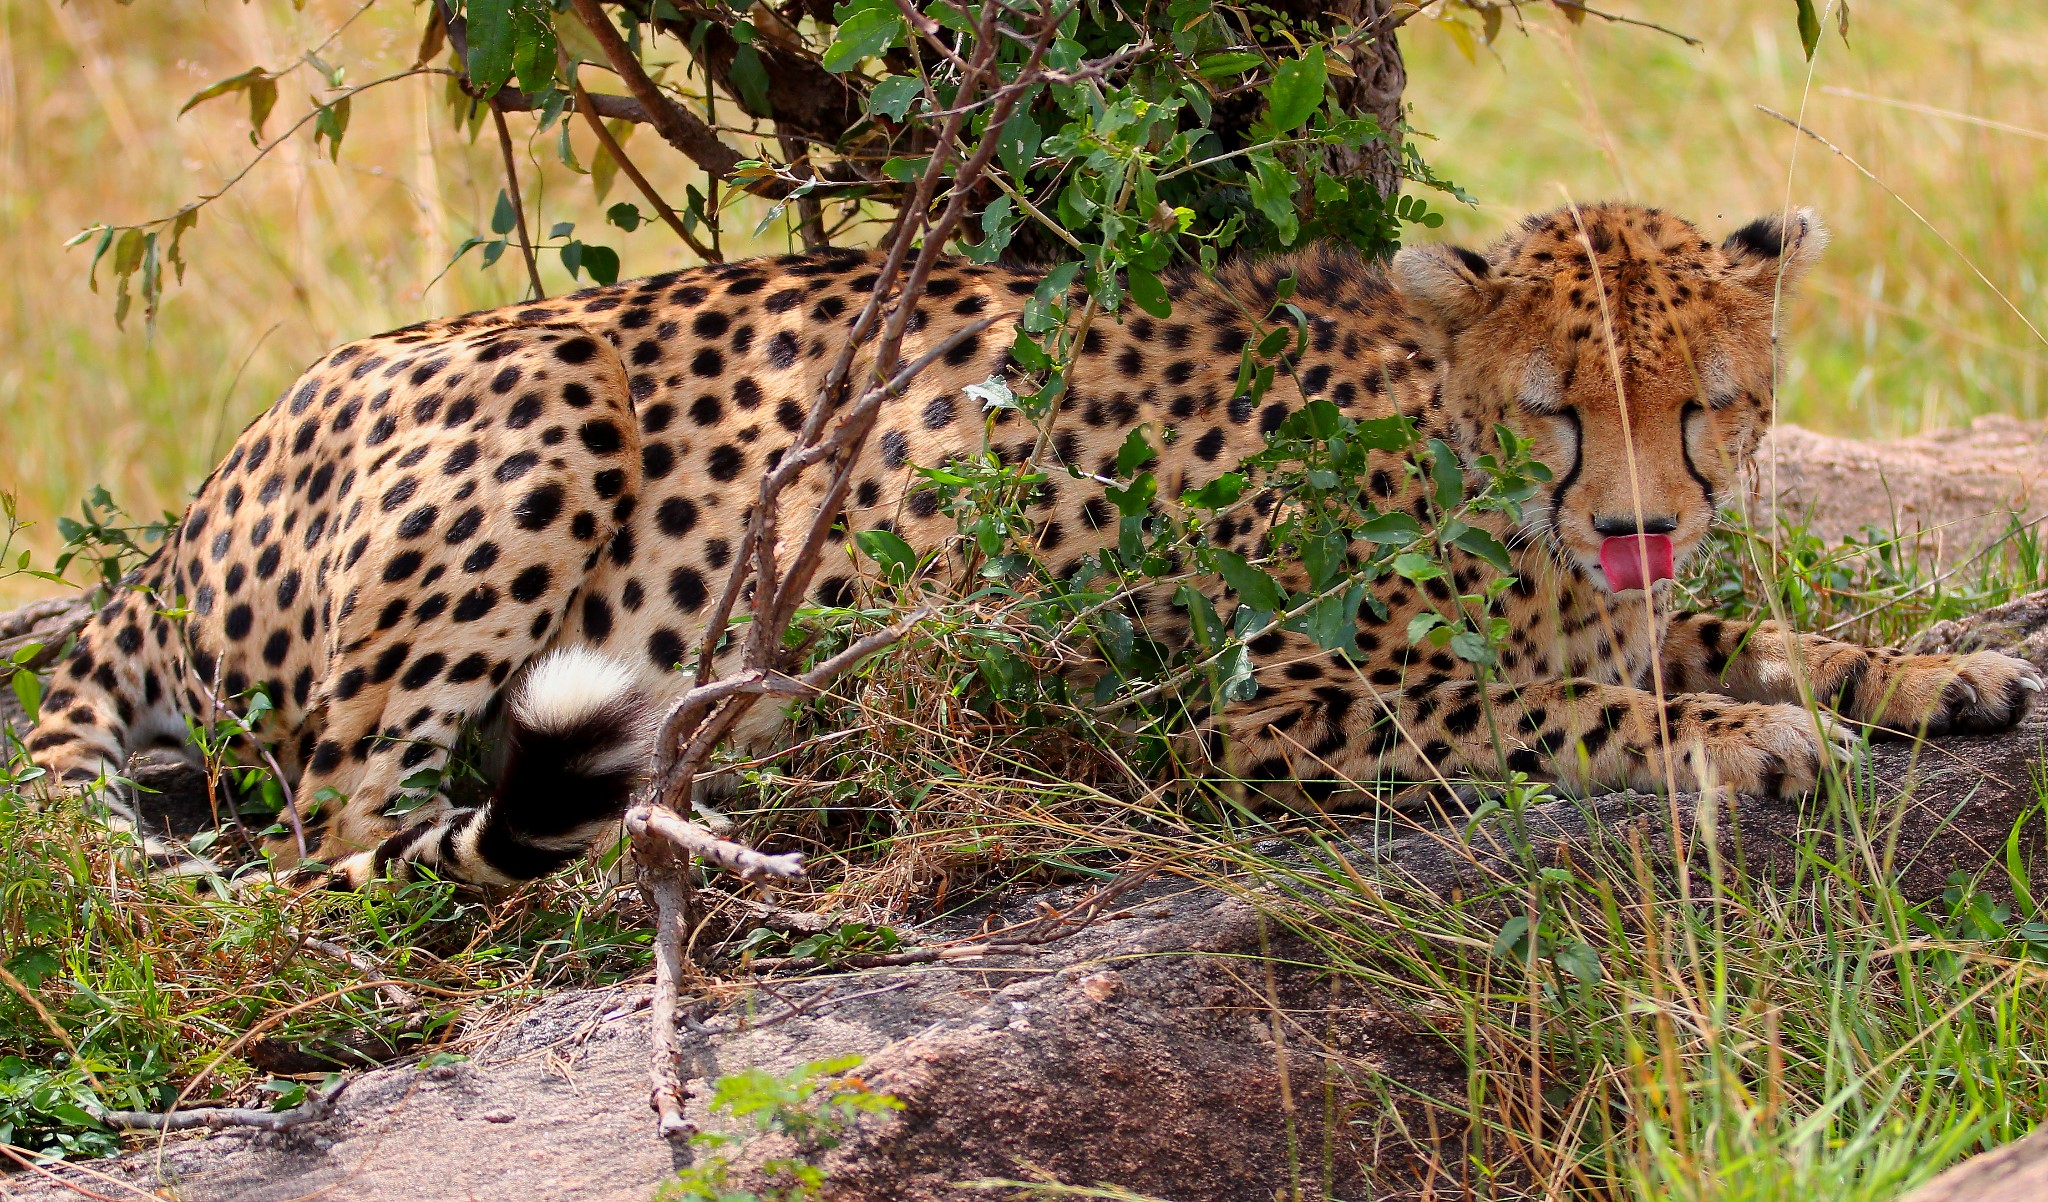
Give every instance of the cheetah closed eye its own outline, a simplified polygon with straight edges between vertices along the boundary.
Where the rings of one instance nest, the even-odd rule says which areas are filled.
[[[1554,473],[1517,528],[1490,528],[1513,552],[1514,581],[1496,603],[1511,627],[1493,676],[1405,634],[1415,614],[1482,589],[1497,569],[1456,552],[1446,581],[1379,580],[1348,655],[1276,629],[1252,639],[1257,694],[1219,714],[1237,772],[1277,799],[1325,800],[1382,782],[1521,771],[1577,789],[1707,784],[1794,795],[1852,747],[1843,724],[1794,705],[1807,689],[1847,721],[1910,734],[1993,729],[2018,720],[2043,684],[2029,665],[2002,655],[1906,656],[1783,629],[1670,611],[1671,577],[1698,548],[1769,423],[1775,293],[1807,270],[1826,238],[1809,212],[1763,218],[1714,243],[1685,221],[1651,208],[1616,203],[1532,216],[1489,248],[1410,247],[1384,267],[1326,247],[1171,280],[1172,316],[1097,321],[1076,357],[1068,393],[1044,436],[1011,410],[985,425],[963,388],[1006,370],[1018,313],[1038,275],[956,262],[934,273],[903,353],[912,358],[984,316],[995,325],[950,349],[882,412],[845,514],[849,530],[892,529],[921,551],[945,545],[954,527],[912,472],[983,445],[1014,461],[1038,453],[1049,480],[1030,502],[1038,554],[1066,573],[1115,539],[1115,515],[1098,486],[1132,426],[1169,432],[1153,470],[1167,499],[1229,471],[1309,398],[1361,420],[1400,413],[1468,458],[1495,452],[1496,424],[1517,430]],[[574,860],[611,827],[648,758],[648,717],[678,693],[743,526],[756,479],[784,451],[877,273],[867,254],[837,251],[685,270],[538,303],[418,325],[344,346],[319,362],[237,440],[164,547],[86,628],[47,691],[29,749],[55,780],[83,788],[208,704],[262,686],[276,704],[263,729],[302,803],[321,858],[354,879],[415,862],[478,883],[529,879]],[[463,730],[502,722],[507,760],[483,803],[396,807],[408,777],[443,765]],[[1258,403],[1234,389],[1250,312],[1266,312],[1285,277],[1308,324],[1299,358]],[[1218,546],[1261,555],[1275,506],[1264,496],[1204,531]],[[1375,451],[1369,498],[1382,510],[1429,510],[1399,457]],[[1133,611],[1161,641],[1185,642],[1188,620],[1162,590],[1133,597]],[[764,712],[736,735],[758,751],[777,739],[780,715]],[[859,581],[835,574],[815,586],[822,602],[851,602]],[[1235,599],[1213,579],[1201,585],[1227,615]],[[137,823],[125,797],[109,794],[115,822]]]

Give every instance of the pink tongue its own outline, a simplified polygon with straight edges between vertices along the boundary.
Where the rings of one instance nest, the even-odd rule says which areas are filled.
[[[1673,577],[1673,559],[1670,538],[1664,534],[1607,537],[1601,545],[1600,561],[1611,589],[1618,592],[1645,588],[1645,562],[1650,582]]]

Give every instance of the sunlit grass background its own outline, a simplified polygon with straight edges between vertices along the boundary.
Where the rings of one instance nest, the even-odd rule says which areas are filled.
[[[487,272],[471,258],[434,282],[457,244],[486,225],[501,182],[495,145],[454,128],[439,78],[404,80],[359,96],[338,164],[300,135],[205,212],[152,335],[136,315],[117,330],[110,295],[87,288],[88,251],[61,245],[85,225],[160,217],[231,176],[252,156],[243,102],[231,97],[174,117],[185,96],[255,64],[279,70],[345,25],[320,54],[362,83],[412,63],[421,10],[397,0],[354,2],[118,6],[109,0],[0,0],[0,205],[11,265],[0,300],[0,488],[18,493],[31,547],[44,562],[58,543],[50,520],[99,483],[138,515],[176,507],[246,423],[310,360],[339,341],[423,318],[512,299],[523,285],[512,255]],[[1483,241],[1520,212],[1574,198],[1626,195],[1659,202],[1722,230],[1790,200],[1819,207],[1836,232],[1835,248],[1795,311],[1782,404],[1785,417],[1832,432],[1873,437],[1957,424],[1985,411],[2040,416],[2047,349],[2020,316],[2048,327],[2037,251],[2048,231],[2048,104],[2038,65],[2048,61],[2048,5],[1856,4],[1847,47],[1830,27],[1810,74],[1784,0],[1728,0],[1708,5],[1642,0],[1614,7],[1699,37],[1698,49],[1653,30],[1590,19],[1577,28],[1538,5],[1472,59],[1427,15],[1403,32],[1415,118],[1433,164],[1480,199],[1478,209],[1454,211],[1444,234]],[[539,229],[564,220],[621,251],[629,275],[692,261],[659,224],[629,235],[605,226],[589,185],[557,161],[553,130],[529,146],[521,172],[538,189]],[[1924,223],[1843,160],[1756,109],[1793,113],[1855,157],[1928,219]],[[629,143],[666,194],[678,196],[692,175],[645,131]],[[305,113],[313,70],[302,66],[285,83],[269,134]],[[19,578],[0,585],[0,604],[38,587]],[[570,135],[583,164],[594,148],[580,126]],[[543,269],[551,291],[570,282],[551,259]],[[780,250],[774,230],[755,245]]]

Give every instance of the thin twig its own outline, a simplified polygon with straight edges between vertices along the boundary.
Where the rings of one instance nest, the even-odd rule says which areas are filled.
[[[335,1100],[351,1081],[342,1076],[300,1105],[284,1112],[249,1108],[211,1107],[167,1112],[94,1110],[97,1118],[107,1125],[124,1129],[170,1131],[202,1129],[247,1128],[269,1132],[282,1132],[307,1123],[323,1120],[329,1115]]]
[[[338,961],[370,977],[383,979],[389,970],[368,957],[331,941],[314,938],[294,928],[287,927],[284,932],[305,949]],[[410,1012],[423,1012],[423,1007],[417,996],[403,987],[394,983],[382,987],[379,992],[393,1007]]]
[[[534,249],[528,231],[517,172],[513,142],[503,112],[494,104],[490,109],[500,145],[506,176],[507,191],[514,216],[518,242],[529,276],[533,300],[543,300],[546,296],[538,270]]]
[[[295,122],[276,138],[262,145],[251,159],[213,191],[202,195],[166,216],[126,225],[90,227],[87,233],[110,228],[115,231],[144,230],[171,223],[188,211],[203,207],[218,199],[236,186],[273,152],[308,124],[318,119],[328,108],[379,86],[420,75],[444,75],[449,73],[442,69],[414,68],[394,73],[350,88],[331,97]]]
[[[1549,0],[1557,8],[1597,17],[1608,22],[1636,26],[1671,36],[1694,48],[1704,46],[1702,40],[1668,27],[1634,17],[1597,10],[1574,0]]]
[[[47,1179],[58,1187],[82,1197],[92,1199],[96,1202],[120,1202],[110,1195],[99,1193],[64,1178],[44,1165],[39,1156],[12,1144],[0,1143],[0,1154],[19,1166]],[[155,1202],[161,1195],[143,1190],[131,1184],[90,1169],[76,1163],[61,1162],[67,1171],[84,1174],[96,1180],[127,1190],[135,1196]]]
[[[627,157],[621,145],[605,126],[578,78],[578,63],[566,63],[565,72],[574,96],[576,109],[585,119],[599,143],[670,228],[690,249],[708,262],[723,262],[721,255],[695,238],[670,206],[657,192],[635,163]]]
[[[830,249],[830,242],[825,233],[820,202],[814,194],[806,192],[797,196],[794,202],[797,212],[797,231],[806,253],[816,253]],[[806,152],[802,150],[793,138],[783,135],[778,138],[785,160],[792,169],[801,163],[806,172],[810,170]]]
[[[651,124],[665,140],[717,179],[730,179],[744,156],[718,138],[704,121],[670,99],[651,78],[604,11],[598,0],[572,0],[573,12],[595,40],[633,97],[648,111]]]
[[[763,970],[822,964],[840,968],[863,969],[942,963],[1000,955],[1032,955],[1044,950],[1044,944],[1022,942],[995,944],[964,944],[919,948],[893,953],[859,954],[830,957],[769,957],[752,960],[753,967]]]
[[[635,836],[655,836],[694,856],[749,881],[765,879],[796,880],[805,877],[801,853],[765,854],[743,844],[721,838],[696,823],[684,819],[674,811],[650,804],[640,804],[629,810],[624,819],[626,828]]]

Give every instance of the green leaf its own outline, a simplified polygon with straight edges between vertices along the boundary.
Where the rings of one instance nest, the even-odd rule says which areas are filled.
[[[1264,60],[1259,54],[1250,52],[1223,52],[1202,57],[1197,60],[1197,73],[1209,78],[1221,78],[1241,75],[1261,65]]]
[[[1462,630],[1450,635],[1449,646],[1452,652],[1460,658],[1469,662],[1490,665],[1494,662],[1494,652],[1492,646],[1483,634],[1470,630]]]
[[[1133,266],[1127,270],[1127,289],[1133,301],[1145,312],[1157,318],[1166,318],[1172,315],[1172,302],[1155,273],[1141,267]]]
[[[1474,527],[1465,527],[1451,541],[1453,545],[1484,560],[1501,571],[1508,572],[1513,570],[1511,561],[1505,547],[1487,531]]]
[[[1214,510],[1223,508],[1235,503],[1242,494],[1247,480],[1239,473],[1225,473],[1200,488],[1189,491],[1182,496],[1182,502],[1193,508]]]
[[[1430,631],[1444,622],[1442,616],[1434,611],[1425,610],[1413,615],[1406,628],[1406,639],[1412,645],[1419,645]]]
[[[7,962],[10,972],[30,989],[36,988],[45,980],[61,971],[62,962],[54,952],[47,948],[31,946],[18,952]]]
[[[502,235],[511,234],[517,223],[516,212],[507,193],[501,189],[498,194],[497,202],[490,223],[491,232]]]
[[[972,36],[977,32],[973,18],[960,7],[944,0],[938,0],[926,9],[926,14],[940,25],[961,34]]]
[[[32,718],[39,712],[42,694],[41,682],[34,672],[24,669],[17,669],[12,673],[11,688],[25,715]]]
[[[1277,583],[1264,570],[1252,565],[1245,557],[1234,552],[1219,548],[1212,552],[1215,557],[1218,571],[1227,585],[1236,590],[1241,600],[1254,609],[1269,613],[1281,609],[1283,595]]]
[[[1324,597],[1286,625],[1287,629],[1306,634],[1323,650],[1356,654],[1356,614],[1365,596],[1366,586],[1360,583],[1351,586],[1340,594]]]
[[[1196,647],[1204,653],[1214,651],[1223,628],[1211,598],[1186,582],[1177,586],[1173,603],[1187,611],[1189,618],[1190,634]]]
[[[1434,438],[1429,441],[1431,456],[1431,472],[1438,506],[1447,511],[1455,508],[1464,500],[1464,476],[1456,454],[1443,440]]]
[[[1379,514],[1370,519],[1353,532],[1358,539],[1379,544],[1404,545],[1414,541],[1422,535],[1422,528],[1415,518],[1405,513],[1395,512]]]
[[[339,147],[349,125],[352,111],[352,98],[344,95],[319,109],[314,128],[314,140],[316,147],[323,137],[328,141],[331,161],[338,161]]]
[[[1026,333],[1020,329],[1014,339],[1011,350],[1011,355],[1027,372],[1037,372],[1046,370],[1051,366],[1052,360],[1038,344]]]
[[[1004,124],[998,133],[997,152],[1004,167],[1016,179],[1022,179],[1038,155],[1042,139],[1041,129],[1027,107],[1020,106]]]
[[[1341,531],[1331,530],[1320,536],[1304,539],[1300,546],[1304,567],[1308,570],[1312,589],[1320,592],[1346,568],[1346,553],[1349,543]]]
[[[1527,944],[1530,931],[1530,921],[1526,915],[1515,915],[1505,921],[1492,947],[1494,953],[1505,958],[1525,962],[1528,956]]]
[[[882,167],[882,173],[888,178],[907,184],[913,183],[923,175],[929,163],[929,156],[917,156],[915,157],[893,157],[885,161]]]
[[[1795,0],[1797,12],[1796,17],[1799,36],[1806,59],[1811,60],[1815,54],[1822,31],[1820,19],[1812,0]]]
[[[1301,59],[1279,64],[1272,80],[1264,90],[1269,102],[1269,117],[1276,132],[1285,133],[1302,125],[1322,103],[1327,83],[1327,68],[1322,46],[1316,45]]]
[[[268,78],[268,72],[260,67],[253,67],[241,73],[216,82],[196,93],[181,106],[176,115],[182,116],[201,103],[225,95],[245,90],[257,79]]]
[[[1242,702],[1251,700],[1258,694],[1258,686],[1254,672],[1255,666],[1248,649],[1240,642],[1229,647],[1218,659],[1216,668],[1219,679],[1219,690],[1226,701]]]
[[[632,232],[647,220],[632,202],[620,202],[609,207],[606,212],[606,222],[627,232]]]
[[[894,121],[901,121],[922,93],[922,81],[914,76],[888,75],[876,82],[867,98],[867,110],[871,115],[885,117]]]
[[[1247,181],[1254,206],[1275,228],[1278,245],[1291,246],[1301,230],[1296,207],[1300,181],[1268,151],[1249,155],[1254,171]]]
[[[1444,569],[1427,555],[1411,551],[1396,556],[1392,564],[1393,570],[1399,575],[1411,581],[1418,582],[1439,578],[1446,574]]]
[[[880,529],[871,529],[856,533],[853,540],[860,551],[876,561],[882,567],[884,577],[892,582],[907,580],[916,567],[918,560],[917,553],[907,541],[893,532]]]
[[[1559,969],[1581,982],[1591,983],[1601,980],[1604,974],[1601,958],[1596,950],[1585,942],[1576,940],[1553,952],[1552,959]]]
[[[586,244],[583,251],[583,268],[595,282],[601,285],[610,285],[616,282],[619,276],[621,263],[617,252],[606,246]]]
[[[545,0],[522,0],[514,6],[512,68],[523,90],[537,97],[553,87],[557,63],[557,42],[552,23],[552,13]]]
[[[973,261],[983,263],[993,262],[1011,243],[1020,221],[1011,198],[1006,194],[995,198],[983,211],[981,222],[983,236],[979,244],[964,248],[967,257]]]
[[[236,92],[246,92],[248,100],[252,139],[260,139],[263,127],[277,100],[277,87],[273,76],[263,68],[253,67],[247,71],[212,84],[187,100],[178,112],[180,116],[205,101]]]
[[[1157,453],[1147,439],[1143,425],[1130,430],[1116,457],[1115,472],[1118,477],[1128,477],[1137,469],[1157,459]]]
[[[1137,518],[1146,513],[1157,490],[1157,482],[1152,473],[1146,472],[1136,477],[1127,488],[1105,488],[1104,494],[1117,508],[1120,514],[1127,518]]]
[[[736,46],[730,76],[739,93],[744,108],[753,116],[768,116],[773,112],[768,76],[759,54],[751,44]]]
[[[1413,443],[1415,435],[1412,423],[1406,416],[1395,415],[1384,418],[1372,419],[1359,422],[1353,437],[1356,443],[1369,449],[1389,451],[1402,451]]]
[[[1287,437],[1326,440],[1337,435],[1342,428],[1343,418],[1341,410],[1331,401],[1317,399],[1308,402],[1288,417],[1281,430]],[[1284,336],[1287,331],[1274,331]]]
[[[873,5],[856,9],[843,20],[822,59],[822,64],[828,72],[843,73],[856,68],[864,59],[878,55],[895,45],[902,36],[904,25],[902,18],[892,6]]]
[[[468,0],[466,7],[468,50],[467,70],[472,82],[487,99],[496,93],[513,74],[516,46],[514,12],[519,0]]]

